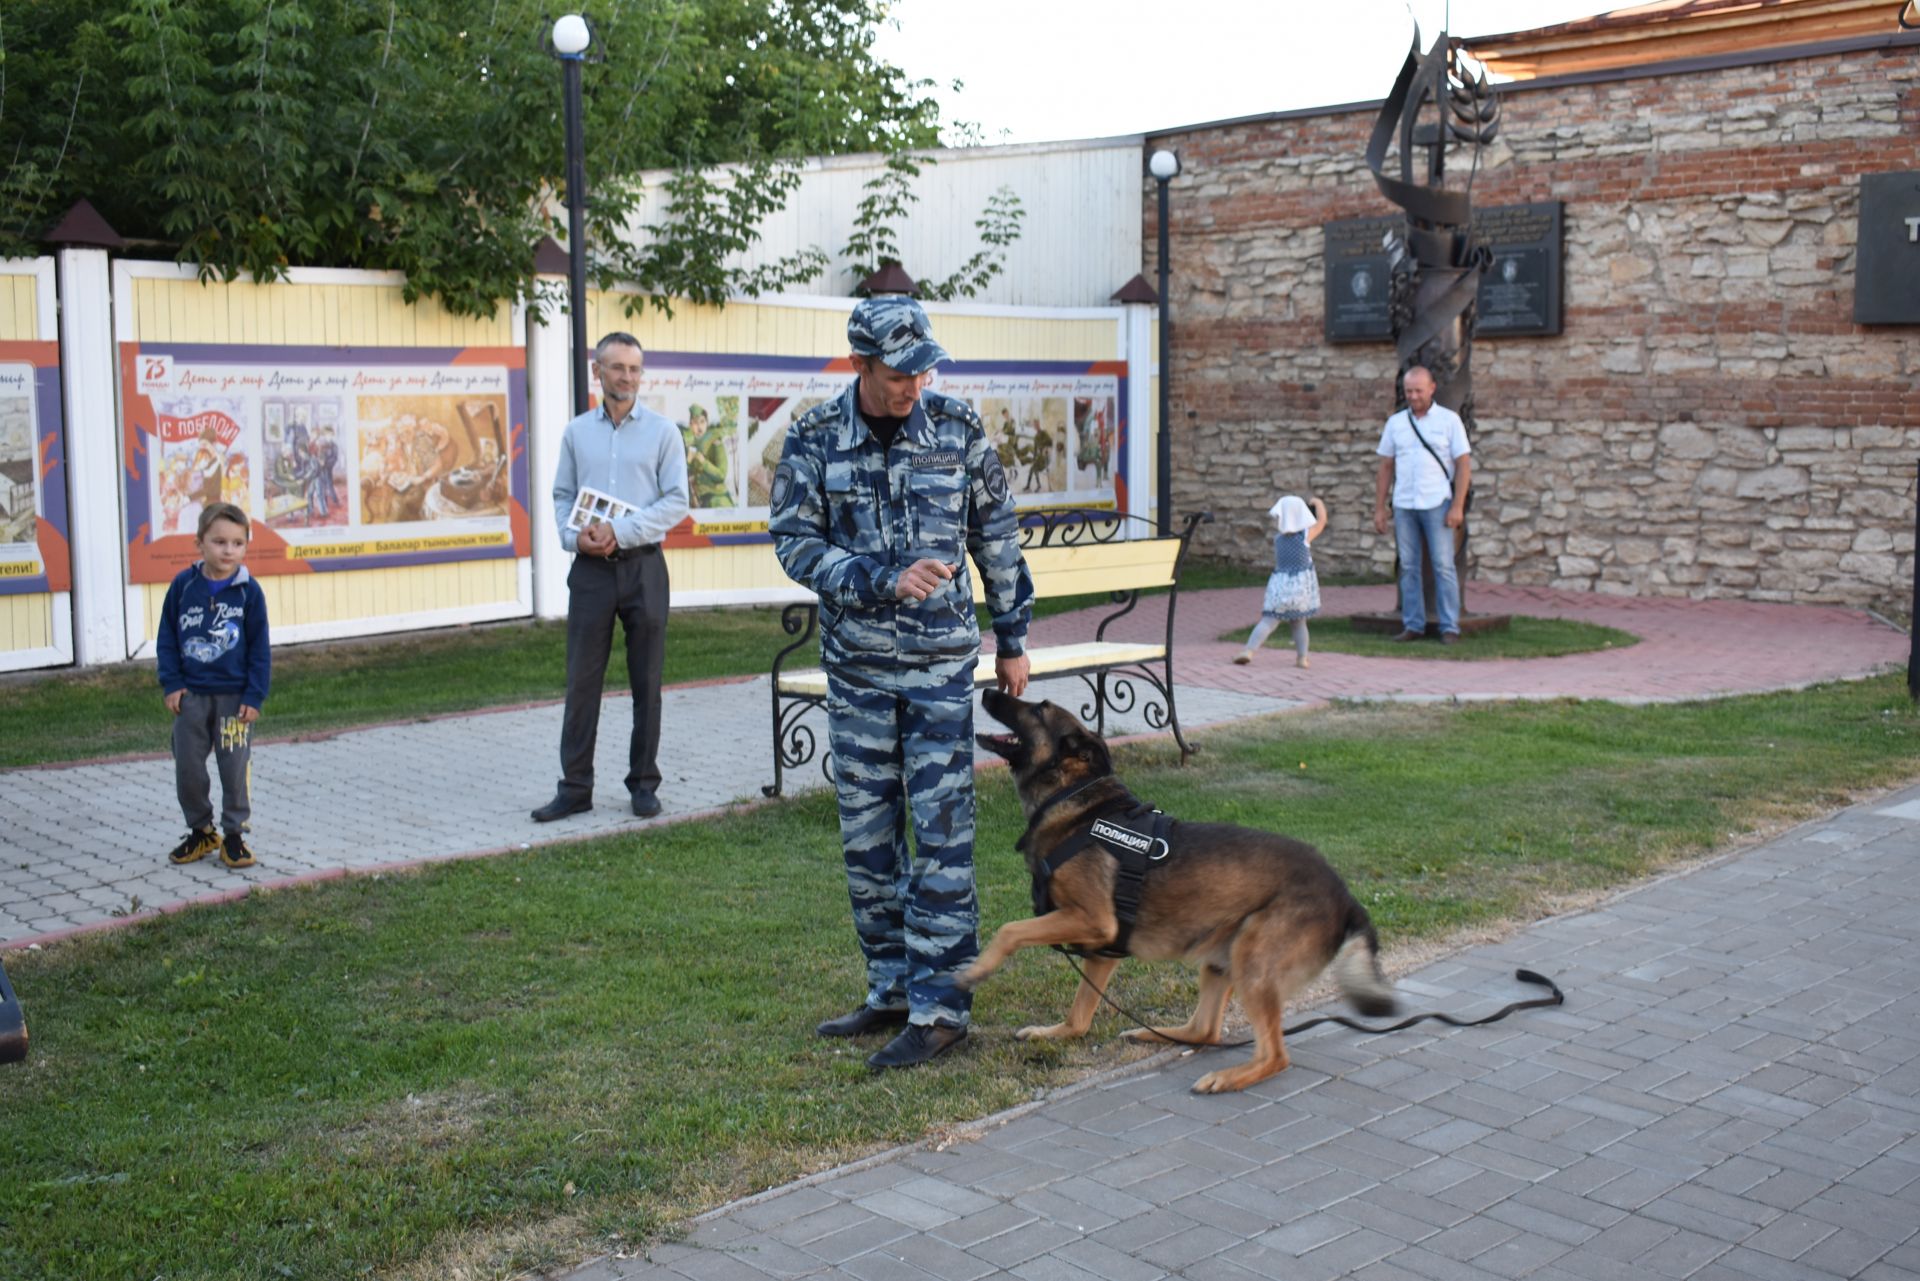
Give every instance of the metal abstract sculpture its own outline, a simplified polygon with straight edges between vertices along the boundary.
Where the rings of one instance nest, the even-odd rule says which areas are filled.
[[[1415,364],[1427,366],[1439,388],[1436,399],[1473,425],[1470,358],[1479,278],[1491,260],[1484,247],[1473,245],[1471,231],[1471,171],[1465,190],[1448,190],[1444,185],[1446,150],[1450,141],[1472,146],[1476,171],[1481,147],[1492,141],[1498,130],[1499,103],[1482,72],[1470,78],[1459,65],[1456,49],[1444,31],[1425,55],[1420,54],[1417,26],[1411,49],[1373,127],[1366,158],[1382,195],[1406,212],[1405,233],[1388,235],[1386,247],[1392,266],[1390,314],[1401,373]],[[1399,177],[1385,173],[1388,147],[1398,132]],[[1427,151],[1425,181],[1415,179],[1415,149]],[[1434,119],[1420,119],[1432,107]]]

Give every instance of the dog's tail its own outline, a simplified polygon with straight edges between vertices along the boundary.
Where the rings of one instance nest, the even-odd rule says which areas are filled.
[[[1351,904],[1345,925],[1345,937],[1331,964],[1331,970],[1342,993],[1361,1014],[1371,1017],[1385,1017],[1396,1013],[1398,1008],[1394,992],[1379,963],[1379,947],[1376,931],[1365,908],[1356,901]]]

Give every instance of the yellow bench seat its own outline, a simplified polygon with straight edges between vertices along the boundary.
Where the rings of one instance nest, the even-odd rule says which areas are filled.
[[[1160,662],[1166,657],[1166,647],[1162,644],[1097,641],[1036,648],[1028,650],[1030,678],[1037,679],[1123,665]],[[781,674],[778,688],[781,695],[824,700],[827,693],[826,675],[818,669]],[[976,686],[992,685],[995,680],[993,665],[983,657],[975,676]]]

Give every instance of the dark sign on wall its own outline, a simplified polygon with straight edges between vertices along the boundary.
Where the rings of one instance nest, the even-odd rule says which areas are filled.
[[[1347,219],[1324,224],[1325,304],[1325,337],[1333,342],[1391,339],[1392,333],[1388,308],[1389,286],[1389,260],[1383,244],[1386,233],[1405,227],[1405,219],[1397,215]]]
[[[1908,172],[1862,175],[1855,273],[1853,321],[1863,324],[1920,324],[1920,173]]]
[[[1554,201],[1492,207],[1475,211],[1473,222],[1474,244],[1488,246],[1492,255],[1491,267],[1480,281],[1476,333],[1480,337],[1554,335],[1561,333],[1562,203]]]
[[[1474,243],[1492,251],[1492,265],[1479,284],[1477,335],[1483,337],[1554,335],[1561,332],[1562,202],[1553,201],[1475,209],[1472,222]],[[1332,342],[1391,340],[1392,334],[1388,306],[1389,260],[1383,244],[1387,232],[1400,230],[1405,223],[1397,215],[1338,220],[1323,225],[1325,244],[1325,336]]]

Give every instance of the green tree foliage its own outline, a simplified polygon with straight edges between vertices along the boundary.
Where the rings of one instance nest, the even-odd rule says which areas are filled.
[[[459,314],[487,314],[525,289],[539,237],[565,230],[561,70],[542,45],[552,17],[570,6],[520,0],[0,0],[0,255],[37,252],[37,238],[76,198],[87,197],[137,251],[199,264],[206,276],[275,278],[291,265],[351,266],[404,271],[410,298],[433,294]],[[584,68],[591,276],[596,284],[637,283],[645,293],[708,300],[795,284],[818,274],[826,259],[815,249],[751,271],[726,265],[797,184],[801,156],[934,146],[939,109],[920,84],[874,58],[871,44],[887,0],[595,0],[586,7],[607,60]],[[673,169],[665,212],[637,248],[623,232],[635,221],[643,169]]]
[[[922,161],[901,149],[887,155],[884,169],[866,182],[855,220],[855,230],[842,251],[863,281],[889,263],[902,262],[897,237],[918,197],[911,189],[911,182],[920,172]],[[1004,268],[1006,246],[1018,239],[1025,209],[1012,188],[1003,186],[990,195],[985,209],[975,222],[983,247],[943,280],[917,280],[919,298],[942,301],[975,296]]]

